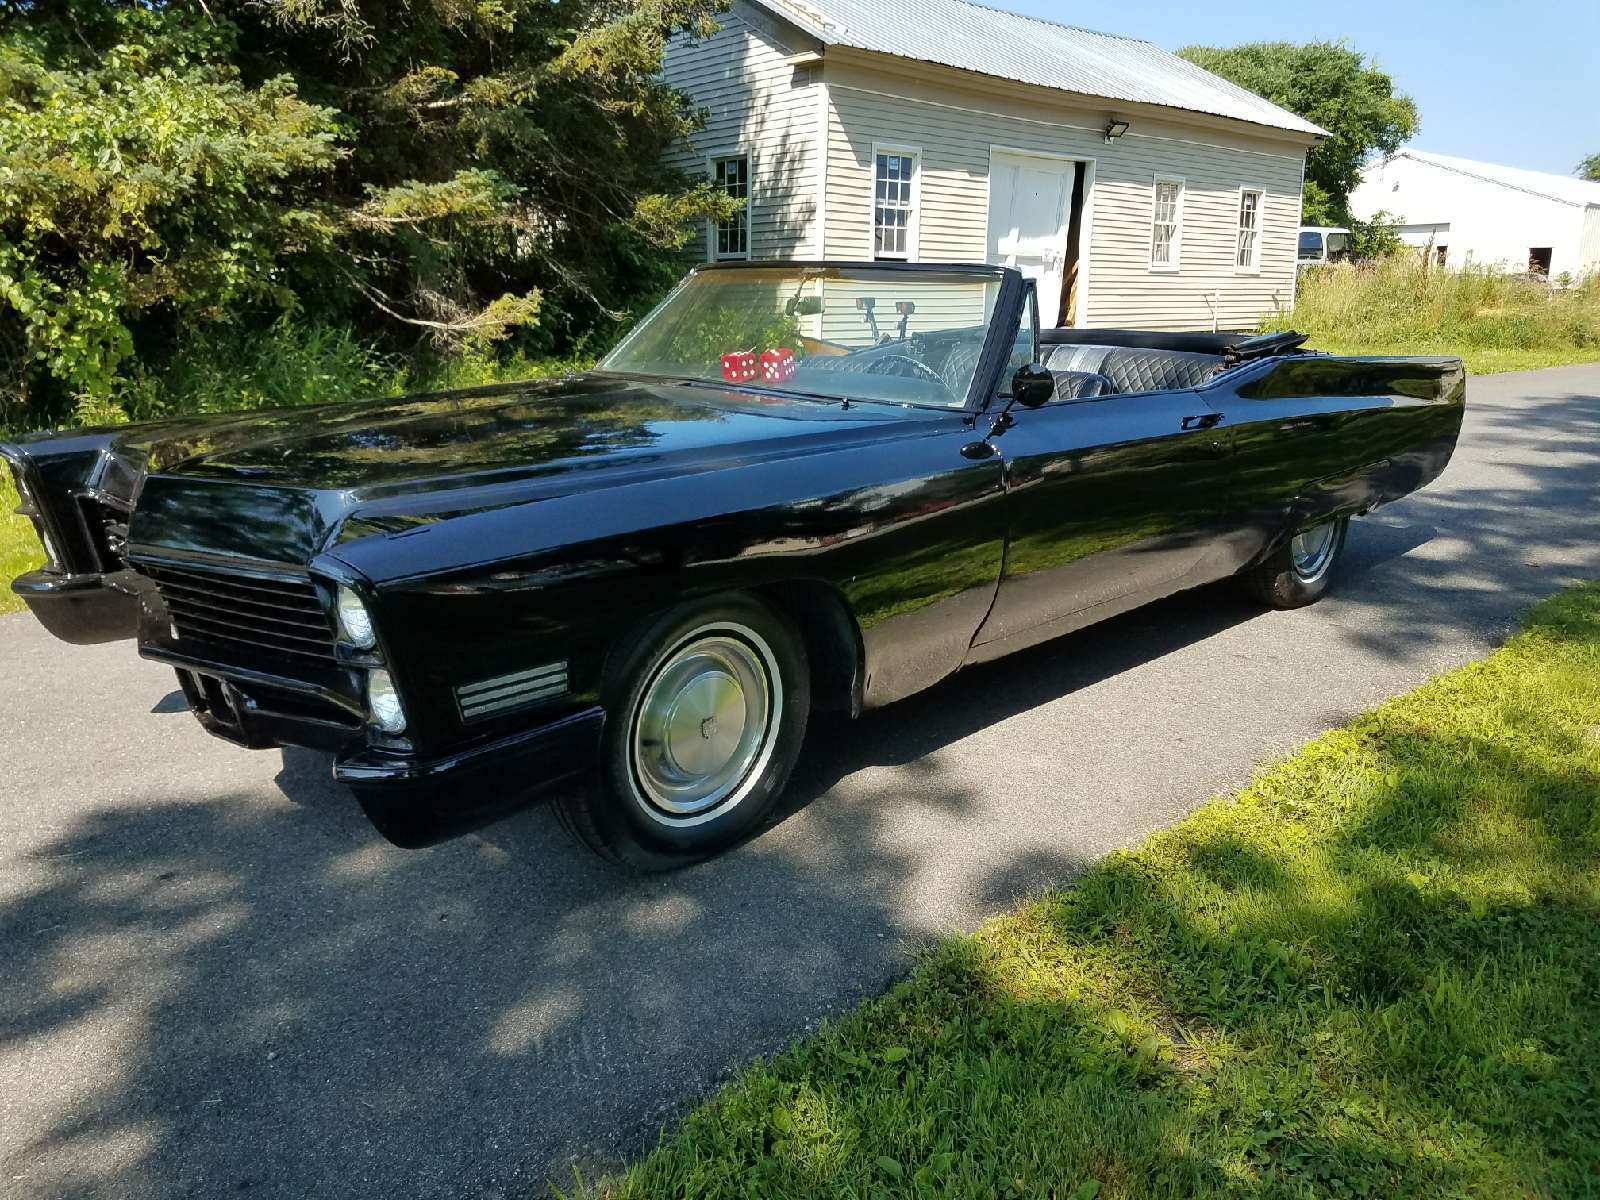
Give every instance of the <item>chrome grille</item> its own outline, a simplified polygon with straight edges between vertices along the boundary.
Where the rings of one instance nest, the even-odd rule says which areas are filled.
[[[330,616],[315,586],[307,579],[271,578],[160,564],[140,563],[140,570],[154,580],[165,604],[178,639],[239,644],[263,650],[328,662],[334,659],[334,630]]]

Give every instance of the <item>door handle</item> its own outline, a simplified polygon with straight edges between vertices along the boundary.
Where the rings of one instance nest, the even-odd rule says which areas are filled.
[[[1201,414],[1182,417],[1180,428],[1184,431],[1212,429],[1222,421],[1224,414],[1219,412],[1210,412]]]

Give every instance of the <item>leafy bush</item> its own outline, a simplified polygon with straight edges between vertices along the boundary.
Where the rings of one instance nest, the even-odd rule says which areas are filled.
[[[222,379],[238,352],[234,335],[257,330],[268,346],[282,344],[275,325],[287,316],[300,331],[345,328],[385,356],[463,351],[484,362],[490,345],[516,335],[514,354],[580,356],[661,291],[690,219],[725,214],[731,201],[662,167],[662,150],[697,124],[698,113],[658,77],[664,42],[674,31],[710,32],[718,0],[504,0],[418,4],[392,0],[216,0],[197,6],[126,0],[0,0],[0,425],[23,426],[132,415],[173,404],[189,385],[150,382],[187,373]],[[294,392],[281,377],[261,394]],[[215,362],[204,362],[209,338],[220,343]],[[339,374],[365,380],[371,363]],[[193,380],[207,406],[211,382]],[[350,346],[333,355],[350,366]]]
[[[403,359],[377,352],[360,341],[348,326],[307,326],[286,317],[264,329],[206,330],[203,346],[184,346],[158,369],[137,371],[122,394],[121,407],[129,419],[143,421],[171,415],[282,407],[317,402],[342,401],[405,391],[409,376]]]
[[[25,25],[0,38],[0,356],[0,422],[28,409],[33,417],[61,420],[64,402],[78,396],[103,403],[113,395],[121,367],[136,354],[134,324],[158,308],[184,324],[210,323],[237,305],[282,296],[281,261],[295,253],[328,244],[333,232],[328,217],[306,202],[299,187],[327,174],[337,158],[332,110],[302,102],[292,79],[278,74],[252,88],[225,62],[230,36],[200,20],[137,8],[114,11],[102,24],[109,44],[93,63],[79,62],[40,30]]]
[[[1378,210],[1370,220],[1364,221],[1352,217],[1349,223],[1351,231],[1351,257],[1358,262],[1386,257],[1401,253],[1404,249],[1399,232],[1400,222],[1390,213],[1385,210]]]

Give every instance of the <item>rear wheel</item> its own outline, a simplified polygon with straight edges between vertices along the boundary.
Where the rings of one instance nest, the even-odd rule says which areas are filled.
[[[1258,565],[1245,571],[1240,577],[1248,590],[1266,605],[1278,609],[1293,609],[1314,603],[1327,591],[1346,542],[1349,521],[1348,517],[1338,517],[1302,529]]]
[[[809,711],[808,666],[802,641],[786,621],[750,597],[734,596],[678,608],[637,633],[613,654],[602,690],[607,719],[598,772],[584,793],[560,797],[556,806],[564,824],[579,840],[606,858],[645,870],[667,870],[711,855],[755,831],[769,816],[798,755]]]

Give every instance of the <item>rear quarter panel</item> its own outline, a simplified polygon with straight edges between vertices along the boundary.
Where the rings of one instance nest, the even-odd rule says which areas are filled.
[[[1412,492],[1438,477],[1451,457],[1465,412],[1465,372],[1458,358],[1419,358],[1304,356],[1276,359],[1232,373],[1204,391],[1207,401],[1224,414],[1223,426],[1232,438],[1234,468],[1229,505],[1237,532],[1231,552],[1241,566],[1293,531],[1330,516],[1358,514]]]

